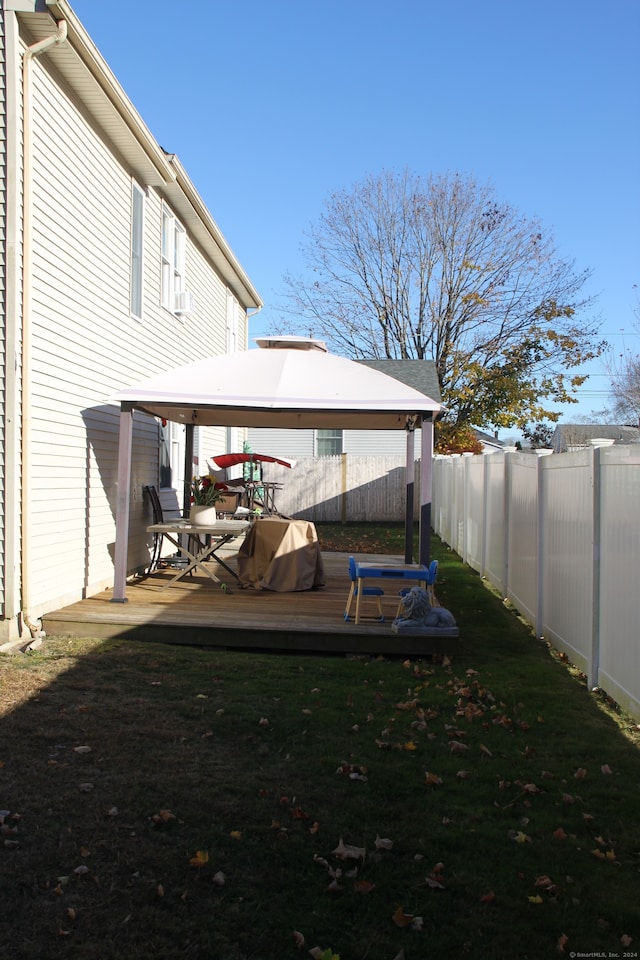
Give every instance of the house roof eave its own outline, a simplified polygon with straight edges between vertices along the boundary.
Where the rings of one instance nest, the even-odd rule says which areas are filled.
[[[156,188],[184,223],[245,309],[261,309],[263,302],[186,173],[175,156],[166,152],[156,141],[76,15],[65,0],[50,0],[27,2],[23,0],[7,0],[6,7],[13,10],[21,26],[35,42],[51,35],[55,23],[65,19],[67,26],[67,41],[50,47],[46,55],[79,102],[99,127],[132,173],[141,183]]]

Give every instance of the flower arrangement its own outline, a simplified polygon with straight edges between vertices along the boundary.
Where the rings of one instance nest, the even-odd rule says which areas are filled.
[[[218,487],[214,478],[207,475],[201,477],[195,476],[192,478],[191,489],[191,501],[193,505],[204,506],[213,506],[218,502],[224,498],[224,491]]]

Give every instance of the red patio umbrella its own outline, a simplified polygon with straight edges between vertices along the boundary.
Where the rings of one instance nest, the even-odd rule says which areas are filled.
[[[212,462],[221,468],[228,468],[242,463],[261,462],[269,462],[279,464],[291,469],[296,464],[295,460],[284,458],[280,458],[268,455],[262,455],[250,452],[240,452],[238,453],[229,453],[216,456],[212,458]]]

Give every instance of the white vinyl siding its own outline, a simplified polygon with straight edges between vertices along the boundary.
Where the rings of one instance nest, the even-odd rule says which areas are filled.
[[[131,271],[130,304],[131,314],[137,318],[141,319],[143,315],[143,266],[144,244],[144,191],[132,180],[131,213]]]
[[[46,60],[33,62],[33,171],[32,442],[27,454],[32,480],[31,578],[34,616],[99,591],[113,582],[119,409],[108,401],[116,390],[174,366],[225,350],[227,297],[226,284],[184,233],[184,268],[200,308],[184,321],[160,306],[162,197],[150,187],[145,198],[144,235],[142,324],[131,317],[131,174],[46,69]],[[136,413],[134,427],[129,567],[146,565],[150,538],[145,529],[151,518],[142,496],[143,484],[159,484],[158,421]],[[202,429],[198,444],[210,455],[224,450],[225,428]]]
[[[0,571],[5,570],[5,506],[6,462],[5,455],[6,445],[5,422],[6,386],[4,375],[6,364],[6,349],[7,333],[5,312],[6,308],[5,287],[5,251],[6,225],[5,207],[6,185],[6,112],[4,108],[0,110],[0,236],[3,240],[0,246],[0,417]],[[0,13],[0,104],[5,105],[6,82],[4,48],[4,13]],[[4,578],[0,575],[0,608],[4,613],[5,593]]]
[[[248,433],[249,440],[255,450],[267,454],[294,458],[299,457],[330,455],[323,454],[317,444],[317,435],[321,431],[269,428],[251,428]],[[341,453],[360,456],[406,456],[407,436],[404,430],[343,430]],[[415,432],[414,446],[417,455],[419,455],[421,440],[421,432],[418,428]]]

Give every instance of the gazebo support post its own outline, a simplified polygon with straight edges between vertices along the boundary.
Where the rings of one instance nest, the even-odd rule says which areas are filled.
[[[426,419],[422,417],[421,442],[420,498],[419,551],[419,563],[427,565],[430,563],[431,511],[432,483],[433,431],[433,419],[431,415]]]
[[[405,563],[409,564],[413,562],[413,535],[414,513],[415,467],[415,419],[408,417],[406,430],[407,434],[406,449],[406,486],[405,509]]]
[[[131,403],[122,402],[120,416],[118,456],[116,523],[116,532],[114,566],[114,585],[112,602],[126,603],[126,582],[128,555],[128,541],[130,502],[131,468],[133,424],[133,407]]]

